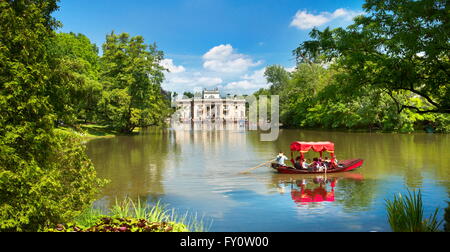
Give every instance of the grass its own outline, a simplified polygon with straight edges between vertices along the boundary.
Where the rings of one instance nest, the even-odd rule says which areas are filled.
[[[439,209],[436,209],[434,213],[430,217],[426,219],[424,217],[423,201],[420,189],[418,192],[409,192],[405,197],[401,194],[395,195],[393,200],[386,200],[386,206],[388,214],[388,220],[391,227],[392,231],[397,232],[438,232],[442,221],[437,221],[437,216]]]
[[[59,129],[66,131],[79,135],[81,137],[86,140],[89,140],[101,138],[112,138],[120,135],[124,135],[124,133],[122,133],[107,126],[95,124],[80,124],[75,127],[71,127],[67,126],[62,127]],[[126,135],[131,135],[138,134],[141,130],[141,128],[135,128],[132,133]]]
[[[181,216],[175,213],[175,209],[167,210],[167,207],[162,205],[159,201],[155,206],[150,206],[147,204],[143,204],[138,198],[137,202],[127,198],[122,201],[116,200],[115,204],[108,210],[106,214],[101,209],[90,208],[86,210],[74,220],[75,224],[83,228],[88,228],[94,226],[104,217],[123,218],[143,219],[151,223],[170,223],[173,227],[173,232],[207,232],[208,227],[207,226],[202,218],[198,218],[197,214],[190,214],[188,212]]]
[[[84,133],[84,137],[87,138],[96,138],[103,137],[101,138],[110,137],[114,137],[120,133],[106,126],[99,125],[93,124],[83,124],[79,126]]]

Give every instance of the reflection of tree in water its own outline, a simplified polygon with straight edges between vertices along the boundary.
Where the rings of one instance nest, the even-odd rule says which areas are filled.
[[[369,179],[361,180],[344,179],[340,180],[336,189],[336,202],[343,206],[343,210],[351,212],[356,211],[363,211],[368,210],[371,206],[374,199],[376,195],[378,186],[375,180]]]
[[[115,202],[116,197],[119,201],[127,196],[133,199],[140,197],[150,196],[155,199],[160,195],[164,194],[164,188],[162,183],[165,164],[170,145],[169,140],[170,137],[168,131],[160,129],[149,129],[148,131],[136,136],[121,136],[110,139],[97,140],[89,142],[87,151],[93,162],[100,177],[109,179],[112,182],[106,186],[103,191],[103,195],[109,198],[110,204]]]

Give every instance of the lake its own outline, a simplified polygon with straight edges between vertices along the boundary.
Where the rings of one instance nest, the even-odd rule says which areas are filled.
[[[281,130],[278,140],[271,142],[260,142],[260,132],[247,130],[239,125],[220,126],[208,125],[185,125],[181,127],[164,129],[149,129],[136,136],[120,136],[113,138],[93,140],[87,143],[87,151],[95,166],[99,176],[112,181],[104,189],[95,205],[104,208],[125,197],[138,198],[152,204],[159,201],[181,214],[188,212],[201,217],[208,227],[208,231],[259,231],[263,232],[292,231],[390,231],[384,200],[392,199],[395,193],[405,193],[409,190],[421,190],[427,217],[439,206],[439,219],[443,218],[444,211],[450,196],[450,135],[418,133],[411,134],[377,133],[353,133],[333,131]],[[365,160],[364,165],[356,171],[324,176],[300,175],[283,175],[275,173],[271,168],[263,167],[243,176],[240,172],[272,159],[282,150],[290,156],[289,144],[294,141],[331,141],[335,143],[336,155],[339,160],[361,158]],[[318,155],[310,152],[307,157],[312,158]]]

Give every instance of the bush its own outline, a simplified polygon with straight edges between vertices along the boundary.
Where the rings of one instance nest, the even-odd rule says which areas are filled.
[[[180,218],[172,211],[167,210],[159,203],[151,207],[146,204],[142,205],[140,200],[135,202],[128,198],[120,202],[116,200],[115,204],[110,208],[107,214],[98,209],[90,208],[86,209],[83,213],[74,219],[73,223],[63,224],[59,224],[50,228],[45,230],[49,232],[190,232],[200,232],[205,231],[203,220],[197,220],[197,216],[189,216],[186,214]]]
[[[49,225],[69,221],[79,214],[92,203],[99,189],[106,182],[97,178],[95,169],[85,153],[85,148],[80,139],[71,133],[58,130],[54,130],[52,144],[47,150],[48,158],[45,162],[39,163],[34,160],[28,160],[18,156],[13,159],[17,165],[15,169],[1,165],[0,180],[0,196],[1,200],[0,211],[0,230],[7,231],[38,231]]]
[[[186,232],[188,231],[184,225],[172,223],[164,222],[150,222],[144,219],[110,217],[105,216],[101,218],[97,223],[92,226],[88,228],[84,228],[73,224],[64,225],[58,224],[55,228],[46,230],[49,232]]]
[[[48,89],[54,88],[48,80],[52,70],[49,65],[46,43],[54,34],[54,30],[58,27],[58,22],[50,15],[58,8],[56,0],[28,0],[26,1],[0,1],[0,83],[0,231],[38,231],[51,224],[69,220],[92,202],[96,193],[103,182],[97,178],[93,165],[87,157],[80,139],[71,134],[55,130],[56,115],[48,99]]]

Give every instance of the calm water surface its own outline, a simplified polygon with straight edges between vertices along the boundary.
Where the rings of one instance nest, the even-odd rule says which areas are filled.
[[[437,208],[441,208],[439,218],[443,219],[443,211],[450,196],[450,164],[449,160],[450,136],[437,134],[405,134],[355,133],[297,130],[281,130],[279,139],[274,142],[261,142],[259,132],[246,131],[237,125],[229,128],[196,130],[188,126],[184,129],[152,129],[136,136],[121,136],[116,138],[95,140],[88,143],[88,154],[93,161],[100,177],[107,178],[112,181],[103,191],[96,205],[105,208],[124,197],[139,198],[153,205],[158,200],[181,213],[195,213],[210,225],[209,231],[390,231],[385,208],[385,200],[400,192],[405,193],[407,189],[421,189],[427,217]],[[335,142],[336,154],[339,160],[358,158],[366,159],[364,166],[353,172],[324,176],[298,175],[280,175],[265,167],[256,170],[250,174],[243,175],[238,173],[273,158],[280,150],[290,154],[289,145],[295,140],[308,141],[318,141],[327,140]]]

